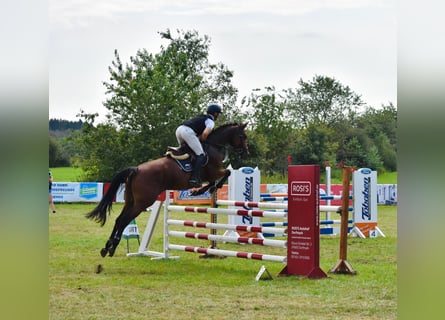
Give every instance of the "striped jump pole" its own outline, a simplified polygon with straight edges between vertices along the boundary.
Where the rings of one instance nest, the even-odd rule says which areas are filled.
[[[288,226],[288,222],[264,222],[260,225],[263,227],[269,227],[284,226]]]
[[[339,225],[341,224],[341,220],[320,220],[320,226],[324,226],[325,227],[320,227],[320,235],[336,235],[340,233],[339,228],[340,230],[340,227],[334,228],[335,227],[330,227],[328,226],[335,225]],[[268,232],[267,228],[271,227],[288,226],[288,222],[263,222],[260,226],[264,227],[264,231],[262,233],[263,237],[274,237],[278,235],[272,232]],[[353,228],[354,227],[348,225],[348,234]],[[348,224],[352,224],[354,220],[350,219],[349,218],[348,223]]]
[[[268,226],[263,227],[242,225],[222,224],[205,222],[193,221],[176,220],[172,219],[168,219],[167,222],[169,225],[182,226],[186,226],[198,228],[218,229],[223,230],[240,231],[251,232],[268,233],[273,234],[277,236],[281,236],[286,235],[285,229],[279,228],[275,228]],[[285,224],[287,227],[287,222]]]
[[[263,227],[269,227],[282,226],[286,226],[289,224],[286,222],[265,222],[261,224]],[[320,220],[320,224],[322,225],[339,224],[341,223],[341,220]],[[348,223],[352,223],[353,221],[354,220],[350,219],[349,218]],[[265,228],[263,229],[265,230],[267,229]],[[266,232],[268,231],[264,231]]]
[[[322,220],[321,219],[320,224],[323,225],[340,224],[341,222],[341,220]],[[349,218],[348,223],[352,223],[353,221],[354,220],[350,219]]]
[[[168,249],[173,250],[191,252],[206,254],[223,256],[259,260],[286,263],[288,257],[283,256],[263,254],[244,252],[240,252],[228,250],[216,249],[188,246],[172,244],[169,244]]]
[[[252,202],[237,201],[229,200],[218,200],[217,203],[218,205],[237,206],[247,208],[258,208],[281,209],[288,209],[288,204],[286,203],[274,203]],[[336,206],[320,205],[318,210],[323,211],[336,212],[341,210],[341,206]],[[348,210],[352,211],[352,207]]]
[[[320,223],[323,227],[320,227],[320,235],[336,235],[340,234],[341,230],[341,220],[321,220]],[[350,219],[348,221],[348,234],[353,228],[352,224],[354,220]],[[336,226],[333,225],[338,225]]]
[[[242,216],[259,217],[284,218],[288,217],[287,216],[287,212],[270,212],[262,210],[231,209],[213,208],[199,207],[192,207],[173,205],[168,206],[169,210],[174,211],[184,212],[207,213],[211,214],[234,215]]]
[[[260,197],[260,200],[263,201],[267,202],[268,201],[281,201],[281,202],[289,200],[287,196],[283,196],[281,197]]]
[[[262,193],[261,192],[260,197],[286,197],[289,195],[286,193]]]
[[[218,241],[234,243],[252,244],[259,245],[268,246],[272,246],[286,248],[287,246],[287,241],[283,240],[275,240],[255,238],[243,237],[234,237],[219,235],[214,235],[210,234],[189,232],[177,231],[169,231],[169,236],[173,237],[192,238],[203,240]]]
[[[340,195],[322,195],[321,197],[320,195],[320,200],[342,200],[342,196]],[[353,199],[352,194],[351,196],[350,194],[349,199]]]
[[[235,206],[247,208],[259,208],[278,209],[287,209],[287,203],[271,203],[257,202],[245,201],[225,200],[217,200],[217,204],[220,205],[231,206]]]
[[[288,196],[286,195],[284,196],[261,196],[261,201],[288,201]],[[321,195],[320,198],[320,200],[342,200],[342,196],[340,195]],[[349,199],[353,199],[352,194],[351,196],[350,194]]]

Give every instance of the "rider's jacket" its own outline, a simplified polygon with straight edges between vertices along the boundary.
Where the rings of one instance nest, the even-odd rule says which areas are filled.
[[[206,126],[205,123],[207,119],[209,119],[213,120],[213,119],[212,115],[208,114],[201,114],[197,116],[189,120],[188,120],[181,124],[189,127],[193,129],[197,136],[201,135],[203,131],[204,131]]]

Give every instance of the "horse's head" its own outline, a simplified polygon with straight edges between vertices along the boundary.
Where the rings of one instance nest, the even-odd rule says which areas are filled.
[[[226,124],[219,127],[212,132],[209,136],[207,140],[210,144],[217,145],[230,145],[233,149],[241,151],[241,155],[244,160],[249,154],[247,144],[247,137],[245,133],[245,128],[247,125],[247,123],[244,124]]]
[[[230,145],[235,149],[241,150],[241,155],[244,160],[248,157],[249,153],[247,145],[247,136],[245,132],[245,128],[247,125],[247,123],[243,123],[245,124],[237,125],[236,128],[237,132],[233,135],[231,141],[230,140]]]

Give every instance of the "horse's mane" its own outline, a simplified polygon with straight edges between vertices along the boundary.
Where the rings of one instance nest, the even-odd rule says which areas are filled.
[[[219,131],[221,131],[227,127],[232,126],[241,126],[239,125],[241,124],[233,122],[235,123],[230,123],[224,124],[214,129],[211,133],[212,134],[210,135],[219,133]]]
[[[219,140],[224,131],[230,127],[234,127],[239,126],[241,125],[237,123],[226,123],[228,124],[224,124],[214,129],[209,135],[207,139],[207,140],[209,143],[213,143],[218,142],[218,138]]]

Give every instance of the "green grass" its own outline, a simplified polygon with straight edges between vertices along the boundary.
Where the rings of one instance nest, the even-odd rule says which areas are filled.
[[[103,228],[83,215],[93,208],[94,204],[57,204],[57,214],[49,213],[49,319],[108,319],[264,319],[397,319],[397,253],[397,206],[379,206],[379,227],[387,237],[371,239],[348,238],[348,260],[358,275],[340,275],[328,273],[328,278],[316,280],[294,277],[276,277],[271,281],[254,281],[261,265],[265,265],[272,275],[278,274],[285,265],[278,263],[231,258],[221,259],[200,259],[196,253],[174,252],[180,259],[155,261],[147,257],[127,257],[126,240],[123,239],[113,258],[101,258],[99,253],[111,231],[115,219],[123,204],[114,205],[111,216]],[[339,257],[339,236],[322,236],[320,242],[320,266],[326,272],[335,265]],[[285,249],[270,247],[249,247],[232,244],[218,244],[221,249],[258,252],[283,255]],[[162,215],[155,232],[150,250],[162,251]],[[172,213],[172,219],[208,220],[203,214],[186,213]],[[136,220],[142,237],[148,216],[145,212]],[[199,246],[207,246],[208,242],[190,239],[175,239],[174,243],[193,243]],[[138,246],[136,238],[129,241],[131,253],[137,251]],[[103,264],[103,272],[96,275],[95,270],[98,264]],[[223,216],[219,222],[226,223]]]
[[[81,168],[69,167],[59,167],[55,168],[51,168],[52,173],[54,177],[54,181],[73,182],[79,182],[83,181],[82,176],[83,172]],[[383,173],[378,173],[378,184],[397,184],[397,172],[387,172]],[[277,174],[269,177],[264,175],[261,176],[261,182],[264,183],[274,184],[287,183],[287,175]],[[338,169],[332,169],[331,178],[331,184],[342,184],[342,170]],[[321,183],[325,183],[325,176],[323,173],[320,177]]]
[[[397,172],[384,172],[382,173],[378,173],[378,175],[377,179],[379,184],[397,184]]]
[[[78,167],[57,167],[53,168],[49,168],[52,173],[55,182],[82,182],[83,171],[82,168]]]

